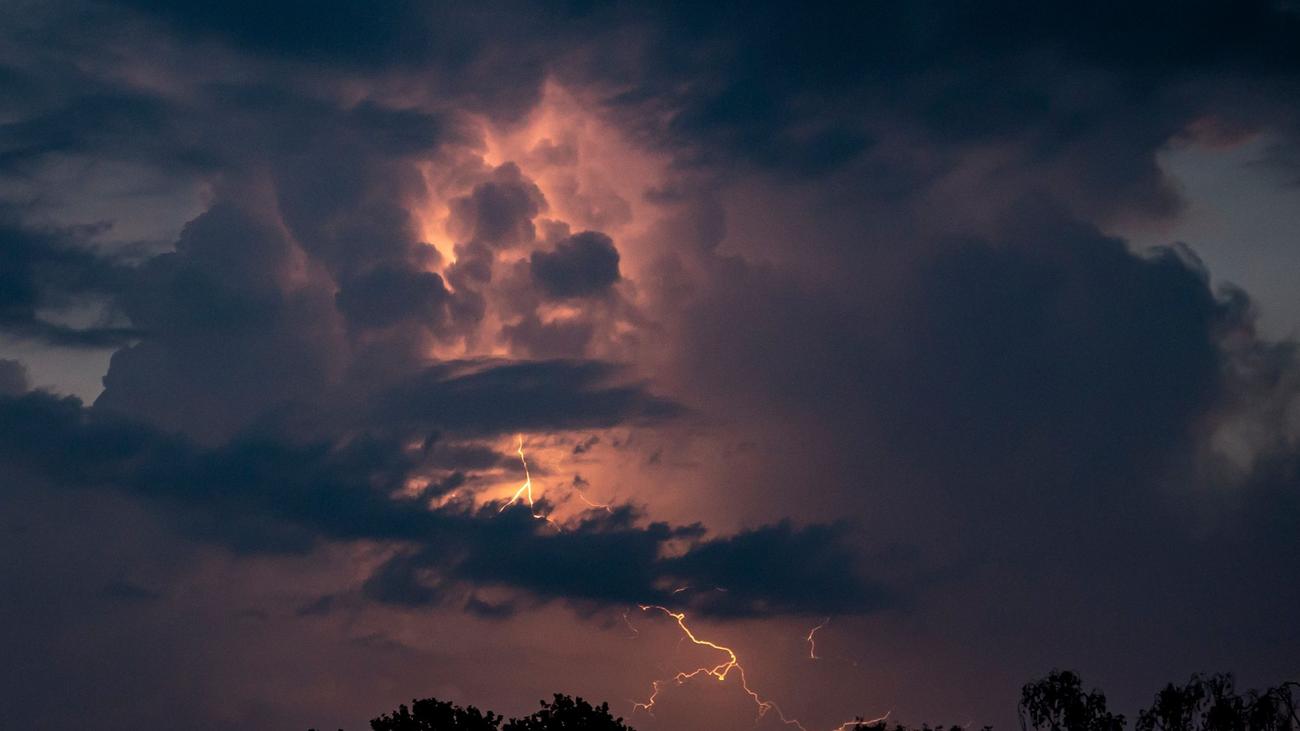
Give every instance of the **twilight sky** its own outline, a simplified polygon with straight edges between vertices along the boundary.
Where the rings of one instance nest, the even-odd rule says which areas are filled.
[[[607,701],[641,731],[779,730],[781,714],[821,731],[857,716],[1012,727],[1019,684],[1056,667],[1076,669],[1129,715],[1160,685],[1196,671],[1234,670],[1245,687],[1300,679],[1300,293],[1300,6],[1291,1],[1088,3],[511,3],[6,0],[0,4],[0,557],[0,717],[16,728],[213,729],[357,728],[397,703],[431,695],[518,714],[556,690]],[[636,708],[662,679],[727,659],[686,641],[673,618],[647,604],[682,612],[696,635],[735,649],[752,689],[781,708],[759,719],[737,676],[664,685],[651,714]]]

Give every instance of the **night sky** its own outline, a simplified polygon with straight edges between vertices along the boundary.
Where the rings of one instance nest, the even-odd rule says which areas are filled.
[[[0,0],[0,726],[17,729],[357,729],[398,703],[430,696],[518,715],[556,691],[604,701],[641,731],[775,731],[784,716],[821,731],[856,717],[1013,728],[1020,685],[1057,667],[1076,670],[1130,717],[1163,683],[1203,671],[1233,671],[1247,688],[1300,678],[1300,7],[1294,0],[1207,2],[506,3]],[[760,718],[738,675],[670,682],[674,674],[726,661],[725,653],[684,640],[684,628],[736,652],[750,688],[780,708]]]

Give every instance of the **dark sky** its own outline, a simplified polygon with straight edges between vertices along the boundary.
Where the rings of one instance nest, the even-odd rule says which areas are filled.
[[[1056,667],[1076,669],[1130,716],[1162,684],[1197,671],[1234,670],[1245,687],[1300,679],[1300,297],[1300,10],[1294,2],[965,3],[961,2],[758,3],[100,2],[11,0],[0,5],[0,557],[0,717],[15,728],[200,729],[354,728],[398,703],[432,695],[519,714],[556,690],[607,701],[642,731],[781,729],[780,714],[820,731],[857,716],[1012,728],[1019,685]],[[759,720],[737,674],[666,685],[647,714],[653,683],[727,657],[689,642],[668,613],[678,611],[697,636],[734,649],[753,689],[780,708]]]

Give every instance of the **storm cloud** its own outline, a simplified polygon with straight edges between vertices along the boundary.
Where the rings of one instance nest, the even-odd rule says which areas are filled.
[[[589,696],[634,697],[675,657],[655,657],[658,626],[627,611],[642,603],[681,609],[753,660],[759,683],[809,699],[810,726],[880,707],[910,722],[961,717],[1005,725],[1018,684],[1052,666],[1077,666],[1092,682],[1119,689],[1221,668],[1267,684],[1294,677],[1300,390],[1296,312],[1265,312],[1253,289],[1291,260],[1257,241],[1296,237],[1288,214],[1300,128],[1300,15],[1292,3],[1263,1],[1080,5],[853,3],[476,4],[225,3],[65,1],[0,8],[0,552],[23,558],[0,573],[16,602],[4,608],[0,646],[13,659],[14,724],[130,728],[164,724],[192,698],[195,728],[278,727],[357,722],[396,699],[439,692],[502,708],[561,688],[529,685],[564,677]],[[731,728],[725,704],[683,719],[636,717],[638,728]],[[825,658],[813,665],[802,638],[823,621]],[[157,693],[125,693],[117,685],[136,677]]]
[[[558,243],[553,252],[534,252],[530,258],[531,273],[549,295],[560,298],[589,296],[597,294],[616,283],[620,277],[618,266],[619,255],[609,237],[599,233],[587,231],[576,234]]]
[[[430,485],[412,495],[401,490],[420,469],[473,469],[477,460],[458,461],[460,454],[434,451],[429,440],[418,450],[404,449],[399,438],[365,433],[343,441],[299,444],[251,433],[212,450],[130,420],[85,409],[77,399],[36,392],[5,396],[0,403],[0,424],[5,428],[0,455],[10,473],[82,490],[113,489],[175,506],[196,537],[242,553],[306,552],[322,541],[386,541],[411,546],[382,565],[364,583],[364,594],[378,601],[416,606],[441,602],[443,593],[419,582],[417,568],[440,570],[449,583],[494,584],[525,590],[537,598],[622,604],[667,600],[666,578],[744,586],[746,592],[701,606],[705,612],[751,613],[778,607],[812,613],[831,609],[821,600],[804,607],[785,576],[774,576],[751,561],[718,562],[709,558],[736,544],[776,555],[843,551],[833,533],[762,529],[717,542],[705,539],[702,526],[638,525],[639,514],[629,506],[562,525],[540,522],[523,507],[498,517],[498,511],[455,504],[431,510],[426,499],[446,494],[448,487]],[[856,599],[883,591],[862,579],[841,583],[848,575],[835,571],[838,597]],[[694,543],[683,556],[666,560],[663,549],[670,539]],[[581,419],[576,403],[599,392],[572,391],[566,414]],[[449,392],[462,391],[461,381],[452,378],[429,386]],[[606,420],[619,414],[602,410],[596,418]]]

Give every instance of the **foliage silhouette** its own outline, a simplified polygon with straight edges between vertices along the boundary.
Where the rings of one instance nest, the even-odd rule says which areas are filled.
[[[490,711],[484,713],[472,706],[465,708],[433,698],[413,700],[410,708],[403,704],[395,711],[370,720],[371,731],[636,731],[610,714],[607,702],[595,707],[580,697],[575,698],[556,693],[551,702],[541,701],[539,710],[528,716],[507,721],[502,717]]]
[[[496,731],[504,718],[490,711],[485,714],[472,706],[465,708],[432,698],[413,701],[410,711],[405,705],[400,705],[395,713],[382,715],[370,721],[371,731]]]
[[[555,694],[552,703],[541,701],[541,709],[526,717],[511,720],[505,724],[502,731],[635,731],[624,723],[622,718],[615,718],[610,714],[608,704],[603,702],[600,706],[593,706],[580,697],[575,699],[561,694]]]
[[[950,726],[931,726],[927,723],[923,723],[919,726],[905,726],[901,723],[894,723],[892,727],[883,721],[868,723],[859,718],[857,726],[853,726],[853,731],[971,731],[971,728],[955,722]],[[993,731],[993,726],[982,726],[979,731]]]
[[[1125,724],[1124,716],[1110,713],[1107,708],[1105,695],[1097,689],[1084,693],[1081,678],[1073,672],[1053,670],[1046,678],[1026,684],[1022,689],[1018,711],[1022,729],[1027,729],[1026,722],[1039,731],[1123,731]]]
[[[1151,707],[1139,711],[1133,731],[1300,731],[1300,683],[1287,682],[1264,691],[1237,692],[1232,674],[1194,675],[1184,686],[1170,684],[1156,694]],[[508,720],[490,711],[485,713],[472,706],[465,708],[432,698],[415,701],[370,721],[371,731],[636,731],[611,714],[607,702],[595,707],[583,699],[555,693],[552,702],[540,701],[540,709],[525,717]],[[1126,731],[1125,716],[1108,711],[1106,697],[1100,690],[1084,691],[1082,679],[1071,671],[1054,670],[1046,677],[1024,685],[1017,712],[1024,731]],[[853,731],[971,731],[968,725],[910,727],[881,721],[869,723],[859,718]],[[981,731],[993,731],[985,725]]]
[[[1195,675],[1183,686],[1168,685],[1156,694],[1152,707],[1140,712],[1134,731],[1296,731],[1300,726],[1292,690],[1297,683],[1286,683],[1261,693],[1253,690],[1243,695],[1236,692],[1233,676],[1229,674],[1218,674],[1205,677]]]

